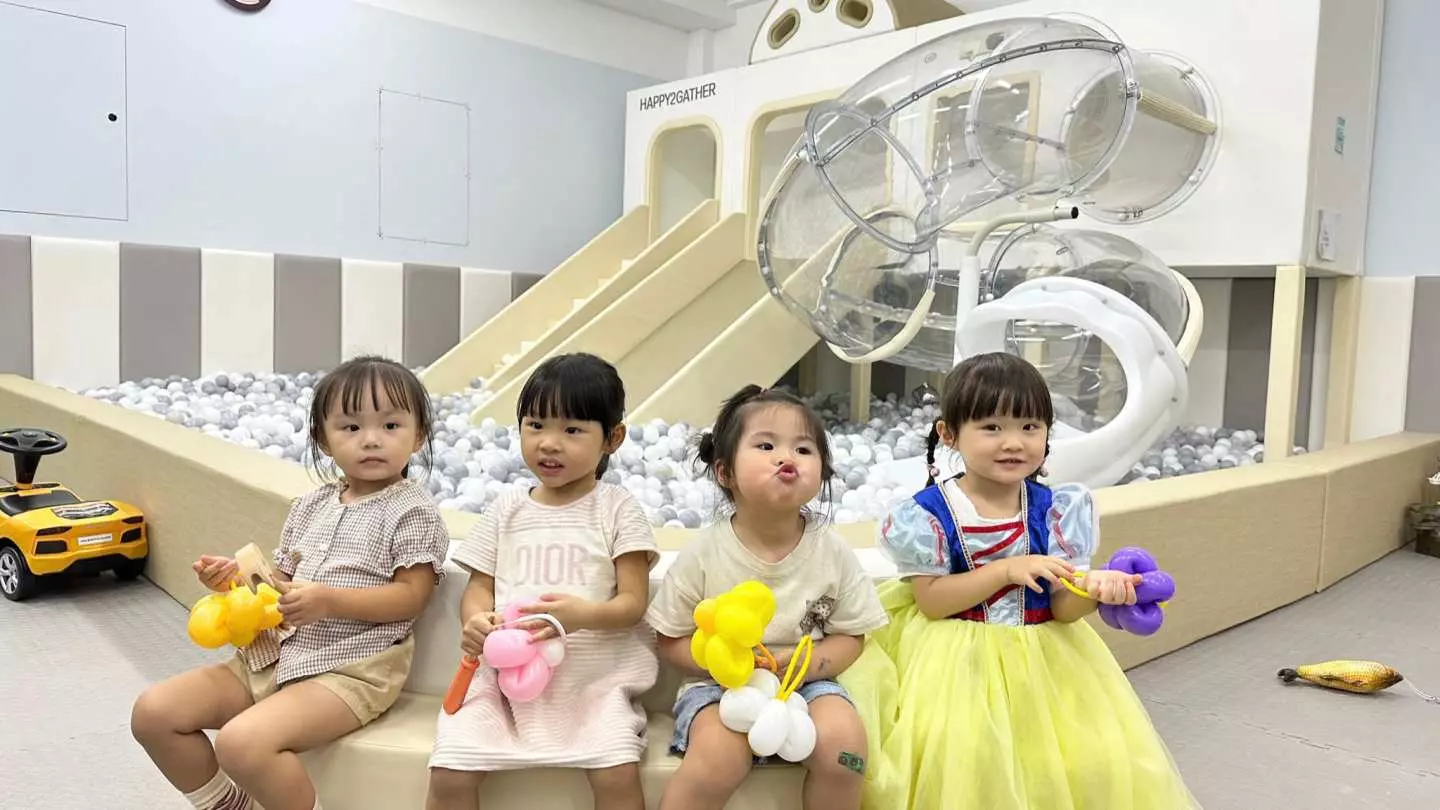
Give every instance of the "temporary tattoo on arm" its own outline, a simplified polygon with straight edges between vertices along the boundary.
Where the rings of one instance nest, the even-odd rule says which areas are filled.
[[[865,771],[865,762],[863,757],[847,752],[841,751],[838,757],[839,763],[844,767],[858,774],[864,775]]]

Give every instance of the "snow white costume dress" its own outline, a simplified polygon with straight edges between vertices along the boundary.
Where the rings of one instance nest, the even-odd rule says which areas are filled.
[[[899,569],[899,577],[879,587],[891,624],[869,636],[861,656],[839,679],[856,704],[870,740],[864,806],[868,810],[1029,810],[1174,810],[1198,807],[1136,693],[1105,643],[1087,621],[1064,622],[1053,620],[1049,595],[1011,584],[977,605],[945,619],[930,620],[918,608],[909,577],[963,573],[1000,559],[1027,554],[1056,555],[1085,570],[1098,547],[1099,527],[1089,490],[1072,483],[1051,488],[1026,480],[1020,513],[1010,518],[982,519],[955,477],[893,505],[881,525],[879,544]]]

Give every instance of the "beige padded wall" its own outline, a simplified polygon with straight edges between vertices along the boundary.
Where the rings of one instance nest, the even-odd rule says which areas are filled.
[[[1297,466],[1324,474],[1327,488],[1322,546],[1317,575],[1317,589],[1325,589],[1402,545],[1407,505],[1420,501],[1425,477],[1433,473],[1440,448],[1440,435],[1409,432],[1381,437],[1290,459]]]
[[[1314,593],[1322,532],[1325,480],[1312,471],[1283,461],[1095,491],[1095,498],[1101,521],[1101,548],[1097,560],[1107,560],[1119,547],[1136,546],[1148,549],[1177,582],[1177,591],[1160,632],[1144,638],[1111,630],[1096,616],[1090,617],[1123,666],[1129,668]]]

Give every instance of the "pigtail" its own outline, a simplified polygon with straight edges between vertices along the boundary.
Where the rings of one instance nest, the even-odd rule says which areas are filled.
[[[698,437],[696,451],[697,461],[707,468],[711,467],[715,460],[715,443],[713,431],[706,431]]]
[[[935,454],[940,438],[938,428],[938,424],[932,423],[931,430],[927,438],[926,460],[928,476],[926,484],[927,487],[934,485],[939,473],[935,460]]]

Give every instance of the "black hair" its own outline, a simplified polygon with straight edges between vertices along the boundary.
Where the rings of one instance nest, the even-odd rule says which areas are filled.
[[[967,422],[986,419],[999,415],[1022,419],[1034,419],[1044,422],[1048,431],[1052,429],[1055,417],[1053,401],[1046,380],[1036,367],[1021,357],[1007,352],[995,352],[971,356],[953,368],[945,378],[941,400],[941,419],[954,434]],[[926,486],[935,484],[935,452],[940,438],[937,424],[933,424],[927,440],[926,462],[929,473]],[[1029,477],[1035,481],[1043,472],[1043,466]],[[1051,452],[1047,435],[1045,456]]]
[[[545,419],[552,418],[598,422],[602,427],[605,442],[616,427],[623,423],[626,395],[623,382],[614,366],[601,358],[587,353],[572,353],[550,357],[540,364],[528,378],[519,395],[516,411],[517,423],[527,418]],[[609,453],[604,453],[594,474],[599,479],[608,469]]]
[[[721,482],[721,471],[728,473],[733,471],[736,456],[745,431],[746,417],[755,409],[769,405],[789,406],[799,409],[803,415],[808,433],[816,445],[820,460],[821,500],[828,504],[831,496],[831,480],[835,473],[832,464],[832,455],[824,425],[818,414],[803,401],[788,391],[751,384],[741,389],[724,402],[711,430],[703,432],[697,439],[697,459],[704,467],[707,474],[720,490],[729,504],[734,505],[734,493]],[[807,514],[807,520],[814,516]]]
[[[309,414],[308,456],[313,469],[324,478],[331,477],[324,468],[324,421],[336,403],[344,414],[352,414],[362,409],[365,397],[370,397],[372,407],[379,410],[381,390],[394,406],[415,417],[418,435],[424,440],[420,452],[421,463],[429,470],[433,457],[433,405],[427,389],[413,372],[398,362],[376,355],[361,355],[348,360],[322,376],[315,388]],[[402,470],[402,477],[409,477],[410,466],[408,462]]]

